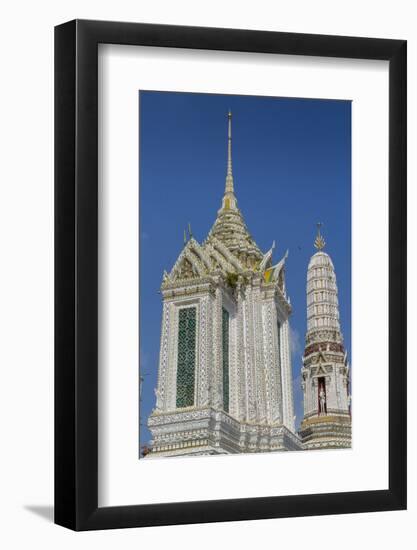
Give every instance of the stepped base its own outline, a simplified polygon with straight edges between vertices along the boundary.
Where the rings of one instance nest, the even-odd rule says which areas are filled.
[[[241,423],[223,411],[216,410],[212,408],[168,413],[154,413],[149,417],[148,425],[153,437],[151,444],[151,450],[146,458],[162,456],[203,455],[285,451],[301,450],[302,446],[299,437],[282,424],[269,425]]]
[[[320,416],[314,416],[303,420],[299,432],[298,432],[301,439],[304,450],[323,449],[351,448],[351,419],[349,415],[322,415]]]

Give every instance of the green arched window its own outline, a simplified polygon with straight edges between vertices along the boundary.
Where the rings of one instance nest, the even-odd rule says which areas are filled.
[[[183,308],[179,310],[178,334],[177,377],[176,386],[176,407],[180,408],[192,406],[194,402],[195,368],[196,352],[196,307],[190,307],[188,308]]]

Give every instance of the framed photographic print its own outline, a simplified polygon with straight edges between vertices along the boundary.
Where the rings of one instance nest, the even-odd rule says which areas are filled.
[[[70,21],[55,29],[55,194],[56,198],[55,459],[55,522],[79,530],[393,510],[406,508],[406,41],[92,21]]]

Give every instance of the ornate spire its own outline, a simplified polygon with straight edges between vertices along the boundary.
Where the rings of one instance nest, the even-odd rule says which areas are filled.
[[[249,233],[237,204],[237,200],[234,191],[234,184],[232,170],[232,114],[229,109],[228,116],[228,143],[227,166],[225,190],[222,200],[221,208],[218,211],[216,220],[209,234],[217,238],[247,266],[251,268],[258,266],[263,257],[263,255],[252,238]]]
[[[222,206],[221,210],[237,210],[237,201],[236,197],[234,193],[234,185],[232,169],[232,114],[230,109],[228,112],[228,144],[227,163],[227,167],[225,187],[225,191],[222,202]]]
[[[317,222],[318,231],[314,244],[315,248],[320,251],[321,250],[325,247],[325,241],[322,235],[321,234],[320,229],[323,224],[319,222],[318,224]]]
[[[225,189],[225,193],[233,193],[234,189],[232,169],[232,114],[230,109],[228,115],[228,147],[227,166],[226,185]]]

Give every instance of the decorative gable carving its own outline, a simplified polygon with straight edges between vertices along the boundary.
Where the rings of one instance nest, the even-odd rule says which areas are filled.
[[[203,256],[200,245],[193,239],[188,241],[182,251],[168,276],[164,276],[163,284],[184,279],[185,280],[204,276],[208,270],[206,265],[209,265],[209,259]]]
[[[188,279],[195,278],[197,275],[196,271],[191,262],[185,257],[184,257],[181,262],[177,269],[175,274],[174,277],[176,280],[181,279]]]

